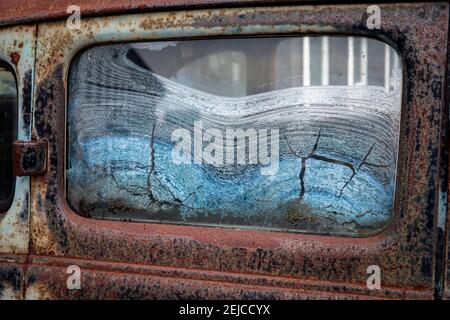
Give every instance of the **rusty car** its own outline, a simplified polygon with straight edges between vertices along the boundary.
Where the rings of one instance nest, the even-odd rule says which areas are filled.
[[[0,1],[0,299],[450,299],[450,251],[448,177],[450,72],[449,29],[450,7],[448,1],[374,1],[270,0],[87,0]]]

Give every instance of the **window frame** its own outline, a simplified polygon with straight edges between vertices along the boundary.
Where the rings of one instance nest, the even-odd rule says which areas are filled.
[[[17,126],[18,120],[18,107],[17,98],[18,94],[17,87],[17,81],[14,70],[13,70],[9,64],[4,62],[0,59],[0,68],[2,68],[9,72],[12,77],[13,77],[14,81],[15,90],[16,96],[16,107],[15,105],[16,112],[14,122],[16,122],[16,126]],[[4,200],[0,200],[0,212],[4,212],[8,211],[11,206],[14,199],[15,191],[15,183],[16,177],[13,175],[12,191],[8,198]],[[16,133],[15,137],[13,141],[18,139],[18,132],[17,128],[15,128]],[[11,159],[12,162],[12,157]],[[12,152],[11,155],[12,156]]]
[[[308,290],[315,292],[331,291],[337,294],[373,295],[383,297],[409,297],[432,298],[434,294],[436,223],[438,215],[439,175],[442,165],[439,161],[441,128],[440,120],[448,116],[443,113],[448,15],[448,3],[416,3],[412,4],[380,4],[383,19],[380,30],[366,29],[367,5],[280,6],[276,7],[235,8],[126,15],[83,19],[80,31],[65,28],[65,21],[43,23],[39,25],[37,53],[34,129],[38,138],[49,142],[49,169],[46,174],[32,179],[32,206],[31,241],[34,253],[51,257],[66,256],[90,261],[88,265],[109,261],[115,266],[103,267],[107,271],[117,267],[114,263],[144,264],[149,268],[161,270],[168,267],[185,272],[184,277],[195,277],[208,288],[208,281],[224,281],[243,288],[249,283],[258,283],[260,293],[280,286],[289,291]],[[81,49],[100,44],[135,41],[168,40],[271,34],[276,35],[289,34],[300,35],[310,33],[328,35],[351,35],[372,37],[390,44],[398,53],[403,63],[403,90],[399,154],[393,219],[385,230],[370,238],[359,238],[205,227],[107,221],[84,218],[73,212],[67,204],[65,185],[67,82],[71,60]],[[372,291],[366,288],[367,267],[378,264],[382,271],[382,291]],[[33,269],[34,280],[49,271],[43,266]],[[51,287],[51,283],[40,282],[40,285]],[[49,258],[44,264],[57,263]],[[417,30],[410,25],[424,26]]]

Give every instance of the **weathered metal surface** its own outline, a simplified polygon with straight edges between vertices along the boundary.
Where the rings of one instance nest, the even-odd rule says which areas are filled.
[[[23,140],[30,140],[31,136],[31,122],[30,118],[32,110],[32,95],[34,76],[34,66],[36,31],[36,26],[20,26],[0,29],[0,59],[11,66],[15,73],[17,83],[18,95],[18,139]],[[13,202],[8,211],[4,213],[0,213],[0,253],[19,253],[23,254],[28,253],[29,243],[29,231],[28,227],[29,219],[29,193],[30,181],[28,177],[16,177],[15,192]]]
[[[445,73],[448,8],[447,2],[396,5],[380,5],[383,14],[381,30],[366,30],[367,13],[365,5],[226,9],[137,15],[83,20],[81,30],[68,30],[64,21],[39,25],[34,121],[37,139],[46,139],[49,144],[49,169],[46,175],[32,178],[31,248],[34,255],[67,256],[108,262],[104,270],[112,270],[114,261],[193,270],[213,270],[224,276],[234,273],[241,277],[250,274],[264,278],[274,276],[310,284],[308,295],[324,287],[322,283],[331,283],[324,289],[337,295],[344,289],[348,296],[357,292],[363,295],[374,294],[365,287],[368,265],[379,265],[382,271],[382,291],[375,293],[382,297],[396,297],[412,293],[423,298],[432,298],[434,294],[435,256],[439,185],[439,138]],[[368,35],[387,41],[396,47],[404,63],[405,76],[397,187],[393,222],[381,233],[367,239],[291,234],[271,232],[92,220],[75,215],[66,203],[64,177],[65,141],[65,109],[68,68],[72,57],[84,47],[98,43],[122,41],[240,35],[268,34],[310,33],[357,34]],[[121,281],[143,292],[139,297],[160,297],[173,292],[171,286],[181,286],[179,282],[163,282],[156,279],[146,282],[147,288],[159,285],[159,290],[137,287],[141,278],[121,274],[108,280],[101,272],[90,271],[88,275],[98,284],[108,283],[112,296],[127,297],[121,293]],[[28,297],[65,297],[65,276],[58,280],[55,266],[44,267],[32,264],[29,275],[35,275],[30,282]],[[209,293],[213,286],[209,281],[199,281],[198,297],[217,297]],[[99,287],[93,285],[79,297],[107,295]],[[229,296],[239,297],[239,291],[229,290]],[[267,286],[258,287],[259,292],[267,292]],[[225,285],[213,290],[224,290]]]
[[[31,176],[43,174],[46,170],[47,166],[47,141],[15,141],[13,144],[13,162],[14,166],[13,168],[15,176]]]
[[[46,21],[68,17],[67,7],[75,4],[80,7],[83,17],[88,17],[96,15],[103,15],[130,12],[157,11],[171,9],[177,9],[217,7],[245,5],[270,4],[276,4],[280,0],[173,0],[169,1],[163,0],[102,0],[98,1],[88,0],[79,0],[75,2],[71,0],[57,0],[59,1],[45,0],[33,1],[21,0],[15,1],[5,0],[0,3],[0,25],[4,25],[42,21]],[[312,3],[317,4],[327,2],[331,2],[326,0],[290,0],[289,3]],[[411,2],[415,0],[398,0],[393,2]],[[336,3],[349,1],[335,0]],[[366,0],[358,2],[371,2]]]
[[[449,248],[450,235],[448,235],[448,230],[447,232],[447,236],[444,235],[444,239],[446,240],[446,244],[444,245],[443,252],[443,267],[442,276],[441,274],[442,279],[440,285],[443,287],[438,289],[443,291],[439,293],[443,299],[450,300],[450,267],[449,269],[450,263],[450,246]],[[447,217],[447,231],[448,229],[449,223],[449,219]]]
[[[440,197],[439,199],[440,207],[438,219],[438,246],[436,252],[437,259],[436,268],[436,298],[450,299],[450,251],[450,235],[449,231],[450,223],[450,214],[449,210],[450,199],[448,191],[449,189],[449,171],[450,167],[449,162],[449,156],[450,130],[449,126],[450,104],[450,41],[447,41],[447,61],[446,65],[447,69],[445,89],[445,100],[444,107],[442,111],[444,115],[448,115],[447,117],[443,117],[441,123],[441,154],[440,158],[443,165],[441,174]]]
[[[442,184],[442,196],[447,201],[441,201],[446,205],[443,205],[442,211],[446,215],[441,215],[439,223],[442,229],[441,236],[441,245],[437,254],[441,256],[442,258],[438,267],[441,267],[441,272],[439,281],[437,285],[438,292],[443,299],[450,300],[450,234],[449,230],[450,226],[450,211],[449,213],[450,196],[448,191],[450,186],[450,182],[448,178],[450,175],[450,160],[449,156],[450,140],[449,133],[450,135],[449,120],[447,117],[447,120],[442,122],[442,127],[446,129],[446,139],[443,139],[443,144],[442,161],[448,164],[443,179],[446,182]],[[445,90],[446,95],[445,100],[445,108],[444,112],[450,116],[450,41],[446,44],[448,45],[447,54],[447,78]]]
[[[178,268],[121,263],[116,263],[42,256],[31,256],[30,260],[32,267],[27,271],[26,278],[27,291],[25,295],[26,299],[177,299],[306,299],[382,299],[386,294],[395,299],[428,299],[432,297],[426,292],[396,290],[391,288],[367,293],[364,286],[350,283],[343,287],[336,287],[335,283],[323,281],[303,281],[295,278],[265,275],[236,273],[185,268]],[[68,289],[66,285],[68,276],[67,267],[76,264],[80,269],[81,289]]]
[[[24,273],[26,268],[27,256],[13,255],[0,255],[0,300],[18,300],[23,299],[24,295]]]

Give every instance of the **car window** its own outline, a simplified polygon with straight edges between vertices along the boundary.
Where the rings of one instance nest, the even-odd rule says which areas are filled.
[[[394,198],[401,103],[402,66],[394,49],[380,41],[369,38],[319,36],[315,37],[270,37],[131,43],[97,46],[83,51],[73,61],[69,76],[67,198],[73,209],[84,217],[170,223],[363,236],[382,230],[392,217]]]
[[[15,139],[17,139],[17,94],[15,78],[8,68],[3,67],[0,63],[0,212],[6,211],[11,204],[14,192],[14,182],[15,180],[12,171],[12,144]]]

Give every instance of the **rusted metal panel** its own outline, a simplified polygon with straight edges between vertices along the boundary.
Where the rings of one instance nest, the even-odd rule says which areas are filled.
[[[450,167],[449,162],[449,148],[450,138],[449,117],[443,117],[441,124],[442,131],[441,138],[441,146],[442,150],[440,159],[444,165],[444,169],[442,173],[440,192],[440,214],[438,220],[438,245],[436,254],[438,259],[436,270],[437,274],[436,289],[437,298],[450,299],[450,234],[449,230],[450,224],[450,214],[449,210],[450,198],[448,190],[450,185],[448,178],[449,178],[449,171]],[[445,101],[443,113],[450,116],[450,40],[447,43],[447,76],[445,90]]]
[[[368,265],[379,265],[382,271],[382,291],[377,293],[380,297],[391,298],[413,295],[429,298],[434,296],[436,234],[439,190],[439,171],[440,125],[444,89],[448,11],[448,3],[423,3],[415,4],[380,5],[383,14],[381,30],[366,29],[367,7],[363,5],[329,6],[297,6],[188,11],[84,19],[80,30],[66,29],[65,21],[40,24],[38,39],[34,123],[37,139],[46,139],[49,144],[49,171],[32,179],[31,249],[35,255],[65,256],[109,262],[104,272],[111,274],[114,262],[220,272],[224,277],[235,272],[241,277],[251,274],[263,277],[276,276],[309,283],[308,296],[323,288],[322,282],[332,283],[323,290],[337,297],[344,288],[349,288],[346,294],[372,295],[371,291],[365,287]],[[368,35],[386,41],[397,49],[403,60],[405,73],[403,107],[396,197],[393,221],[383,232],[370,238],[349,238],[244,230],[92,220],[78,216],[69,207],[65,199],[64,165],[65,155],[65,109],[68,67],[72,58],[79,50],[97,43],[140,40],[271,34],[294,34],[315,33]],[[64,297],[62,278],[57,281],[53,266],[44,267],[33,264],[30,269],[36,284],[30,282],[29,297]],[[121,297],[119,282],[124,280],[131,288],[142,280],[119,273],[117,281],[101,276],[101,272],[90,271],[91,277],[100,283],[109,283],[112,296]],[[150,289],[141,297],[164,297],[175,282],[158,282],[160,294]],[[211,282],[197,280],[204,288],[197,297],[214,297]],[[93,286],[79,297],[102,296],[100,286]],[[228,296],[239,297],[238,291],[230,290]],[[156,284],[148,280],[148,289]],[[194,284],[186,290],[194,290]]]
[[[406,291],[389,289],[367,294],[364,287],[356,284],[349,284],[345,287],[335,288],[334,282],[305,281],[288,277],[233,273],[185,268],[177,268],[121,263],[115,263],[86,260],[40,256],[32,256],[30,260],[32,267],[26,271],[26,299],[206,299],[337,299],[382,299],[386,294],[395,299],[431,299],[430,293],[418,291]],[[81,272],[81,289],[68,289],[66,284],[68,277],[66,270],[69,265],[77,265]]]
[[[46,21],[68,17],[67,8],[72,5],[77,4],[80,8],[82,13],[82,17],[122,13],[127,13],[150,11],[156,11],[172,9],[188,9],[214,7],[222,7],[244,5],[272,4],[274,5],[280,2],[279,0],[173,0],[169,1],[165,0],[102,0],[98,1],[86,0],[79,0],[75,2],[70,0],[57,0],[59,1],[45,0],[32,1],[22,0],[15,1],[5,0],[0,3],[0,25]],[[331,1],[323,0],[290,0],[289,2],[294,4],[311,3],[318,4]],[[393,2],[413,2],[410,0],[398,0]],[[335,1],[336,2],[345,2],[349,3],[351,1]],[[358,1],[361,2],[371,2],[369,1]]]
[[[447,228],[446,243],[444,247],[443,258],[443,263],[444,265],[442,279],[442,288],[438,288],[442,290],[442,291],[441,295],[443,299],[448,300],[450,300],[450,235],[448,231],[448,230],[450,223],[450,216],[447,216]]]
[[[447,221],[446,219],[447,227],[446,232],[443,236],[446,242],[444,246],[443,247],[443,262],[442,260],[443,265],[442,278],[442,294],[441,294],[443,299],[450,300],[450,234],[449,230],[450,224],[450,214],[447,209]]]
[[[34,78],[34,65],[36,34],[36,26],[20,26],[0,29],[0,60],[8,63],[15,72],[18,92],[18,139],[23,140],[30,140],[31,133],[32,94]],[[8,211],[4,213],[0,213],[0,253],[18,253],[23,254],[28,253],[29,243],[29,192],[30,182],[29,177],[16,177],[14,201]]]
[[[24,295],[24,272],[26,268],[27,256],[13,255],[0,255],[0,300],[19,300],[23,299]]]
[[[47,141],[15,141],[13,145],[13,161],[14,165],[13,169],[16,176],[30,176],[39,175],[45,173],[47,166]]]

